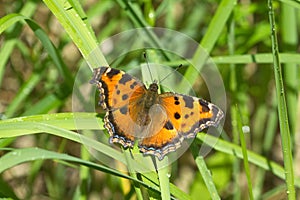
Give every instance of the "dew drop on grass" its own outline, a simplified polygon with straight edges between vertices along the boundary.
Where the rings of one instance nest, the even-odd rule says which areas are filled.
[[[246,134],[250,132],[250,127],[248,126],[243,126],[242,129],[243,133]]]

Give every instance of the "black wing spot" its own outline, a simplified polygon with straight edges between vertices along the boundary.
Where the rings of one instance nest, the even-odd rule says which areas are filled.
[[[209,112],[210,110],[210,108],[208,106],[208,102],[205,101],[201,99],[199,99],[199,103],[202,107],[202,112]]]
[[[132,80],[132,77],[131,76],[127,74],[123,74],[121,80],[120,78],[119,83],[124,84],[124,86],[127,82]]]
[[[174,100],[175,105],[179,105],[180,104],[179,97],[178,96],[174,96],[174,98],[175,102]]]
[[[123,94],[125,95],[122,95],[122,100],[124,100],[128,99],[128,95],[127,94]]]
[[[128,108],[125,106],[121,108],[120,111],[122,114],[126,115],[127,114]]]
[[[192,109],[194,106],[193,105],[194,99],[192,97],[188,96],[183,96],[183,99],[185,103],[185,106]]]
[[[133,89],[134,89],[134,88],[138,83],[136,81],[130,85],[130,88]]]
[[[175,119],[177,119],[177,120],[181,118],[181,116],[177,111],[174,115]]]
[[[110,78],[110,79],[114,76],[120,73],[120,70],[119,70],[113,68],[109,68],[111,69],[107,74],[108,78]]]
[[[169,121],[168,120],[164,126],[164,128],[167,128],[165,129],[170,130],[174,129],[173,124]]]

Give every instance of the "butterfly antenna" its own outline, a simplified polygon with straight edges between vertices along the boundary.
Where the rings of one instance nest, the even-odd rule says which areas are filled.
[[[143,54],[145,61],[146,61],[148,70],[150,74],[151,81],[153,82],[153,78],[152,73],[150,69],[148,58],[146,52],[143,53]]]
[[[160,79],[160,83],[161,83],[173,73],[177,71],[177,70],[183,66],[181,63],[179,66],[178,66],[172,71],[168,74],[161,80]]]

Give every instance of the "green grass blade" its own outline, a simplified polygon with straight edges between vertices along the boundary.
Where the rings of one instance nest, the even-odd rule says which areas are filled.
[[[290,131],[293,139],[294,137],[296,129],[297,113],[295,112],[297,109],[297,103],[298,95],[297,90],[299,81],[298,80],[298,68],[297,64],[293,63],[285,63],[283,66],[284,83],[286,91],[286,99],[288,115],[289,121]],[[295,53],[298,44],[297,19],[297,13],[294,7],[289,6],[291,5],[282,4],[282,15],[280,15],[281,19],[281,23],[282,29],[281,28],[282,35],[282,39],[284,44],[283,51],[288,52]],[[291,142],[294,143],[294,138]]]
[[[44,132],[52,134],[61,137],[83,144],[88,144],[92,148],[109,156],[121,162],[125,163],[124,156],[117,151],[103,144],[79,134],[65,129],[74,130],[98,130],[99,126],[103,128],[103,123],[101,119],[97,120],[97,125],[95,125],[95,119],[96,113],[62,113],[58,114],[52,114],[31,116],[16,118],[5,120],[0,121],[0,138],[8,138],[26,135],[28,134]],[[172,184],[170,184],[170,192],[172,195],[181,199],[190,199],[189,195],[188,195]],[[149,180],[152,180],[148,183],[153,183],[159,185],[157,177],[154,174],[144,173],[142,175]],[[80,125],[74,123],[75,118],[81,122]],[[143,171],[148,168],[145,166],[140,166],[140,169]],[[141,163],[135,163],[135,166],[141,165]]]
[[[26,19],[28,17],[25,17],[19,14],[12,13],[12,14],[7,15],[1,18],[0,21],[0,34],[4,31],[11,26],[13,26],[15,23]]]
[[[243,126],[241,116],[241,113],[239,113],[240,115],[240,117],[237,118],[238,129],[239,131],[239,135],[241,146],[243,156],[244,166],[245,171],[247,179],[248,185],[248,189],[249,199],[252,200],[254,199],[253,194],[252,186],[252,182],[251,178],[249,165],[248,161],[248,157],[246,143],[244,134],[246,133],[243,130]],[[237,109],[238,111],[238,108]]]
[[[108,65],[102,53],[98,47],[95,35],[91,30],[90,25],[87,20],[82,10],[77,10],[79,9],[76,5],[75,9],[69,1],[51,0],[44,0],[44,2],[56,17],[81,52],[84,58],[88,60],[89,64],[93,67],[102,66],[106,66]],[[92,57],[90,54],[93,52]]]
[[[33,160],[37,160],[41,159],[43,160],[47,159],[60,160],[77,163],[82,165],[96,169],[113,175],[132,180],[144,186],[149,189],[159,192],[158,187],[153,187],[141,181],[124,174],[105,166],[101,165],[75,157],[65,154],[63,154],[46,150],[38,148],[23,148],[25,149],[20,149],[14,150],[6,154],[0,158],[0,162],[3,163],[0,167],[0,173],[12,167],[25,162],[29,162]]]
[[[16,43],[17,43],[17,39],[11,39],[6,41],[5,41],[0,50],[0,81],[1,84],[4,75],[5,69],[5,65],[7,62]]]
[[[10,118],[10,117],[14,115],[19,106],[21,106],[24,99],[28,97],[30,94],[30,93],[34,88],[38,84],[42,77],[40,73],[33,73],[28,79],[22,86],[17,94],[13,100],[8,106],[5,113],[6,117]],[[43,67],[44,69],[46,68],[44,67]]]
[[[224,56],[220,56],[214,57],[212,58],[215,63],[218,64],[239,64],[258,63],[262,64],[265,63],[272,63],[273,61],[273,59],[272,54],[268,53],[257,53],[259,54],[247,55],[240,55]],[[283,63],[300,63],[300,55],[295,53],[281,53],[279,54],[280,62]]]
[[[209,170],[206,165],[204,158],[201,156],[197,156],[195,160],[197,166],[200,172],[208,190],[210,194],[212,200],[219,200],[221,199],[216,188],[211,176],[211,174]]]
[[[6,28],[11,27],[11,28],[7,34],[8,38],[7,40],[4,40],[0,50],[0,83],[2,83],[2,79],[4,75],[5,68],[5,64],[6,64],[13,50],[16,43],[17,43],[17,39],[16,39],[20,33],[22,26],[21,24],[15,24],[15,18],[16,17],[12,16],[16,14],[9,14],[0,19],[0,29],[4,31]],[[30,17],[34,14],[36,8],[36,4],[33,2],[29,1],[23,6],[20,12],[20,14],[24,16],[29,18]],[[4,23],[8,23],[5,26]],[[14,19],[9,19],[9,18],[13,18]]]
[[[265,131],[265,135],[263,139],[262,150],[262,155],[268,157],[268,155],[272,152],[273,142],[276,135],[276,130],[278,125],[277,104],[275,92],[275,90],[273,90],[271,96],[271,104],[269,109],[267,110],[268,112],[266,127]],[[264,182],[266,177],[265,176],[266,172],[264,169],[260,168],[257,171],[257,178],[255,179],[253,191],[254,199],[256,199],[262,196],[262,191]],[[266,120],[262,121],[265,122],[265,121]]]
[[[0,199],[15,200],[19,199],[16,195],[13,190],[9,184],[9,183],[6,182],[1,179],[0,180]]]
[[[21,20],[25,21],[40,40],[61,73],[64,78],[65,82],[64,83],[65,87],[63,88],[64,94],[68,94],[72,91],[73,87],[73,78],[70,72],[67,68],[55,47],[52,43],[47,35],[35,22],[28,18],[20,14],[11,14],[5,17],[11,19],[2,21],[9,21],[15,23]],[[42,66],[42,69],[38,70],[39,74],[33,74],[29,80],[22,87],[20,91],[14,99],[13,102],[7,107],[6,114],[9,118],[13,115],[17,108],[23,100],[27,97],[29,93],[39,82],[41,78],[40,73],[44,69],[46,69],[46,66]],[[41,112],[31,113],[32,114],[42,113]],[[9,24],[12,25],[14,24]]]
[[[208,54],[210,53],[218,38],[226,24],[227,21],[236,3],[236,0],[222,0],[217,10],[210,23],[207,31],[205,35],[201,41],[199,46],[194,55],[192,59],[192,62],[193,66],[189,66],[184,76],[193,84],[195,81],[198,75],[198,73],[201,69],[204,63],[206,62]],[[179,86],[179,90],[183,90],[186,86],[184,82],[181,82]],[[205,52],[202,51],[204,50]]]
[[[275,78],[277,97],[280,128],[282,147],[283,157],[284,159],[285,177],[287,188],[287,192],[289,200],[294,200],[295,198],[294,176],[292,151],[288,120],[284,88],[283,83],[281,68],[279,58],[278,42],[277,39],[274,13],[272,0],[268,0],[269,14],[269,18],[271,31],[272,49]]]
[[[170,183],[169,179],[170,175],[168,169],[169,171],[168,164],[168,157],[166,157],[162,160],[160,162],[157,158],[155,159],[159,169],[158,170],[158,174],[159,182],[161,193],[161,198],[162,200],[166,200],[170,199]]]
[[[192,143],[190,148],[194,158],[195,162],[200,173],[207,189],[210,195],[211,199],[216,200],[217,200],[221,199],[219,195],[216,187],[213,180],[211,172],[208,169],[203,156],[201,155],[199,155],[199,150],[195,143]]]
[[[126,165],[129,172],[130,176],[136,179],[138,179],[138,177],[136,171],[134,169],[132,161],[131,163],[132,158],[131,160],[131,155],[129,150],[124,150],[126,151],[122,151],[124,152],[127,165]],[[135,193],[137,197],[138,200],[143,200],[143,197],[140,185],[138,184],[134,184]]]
[[[0,121],[0,137],[4,138],[8,138],[20,136],[34,133],[47,132],[80,143],[84,142],[86,144],[82,139],[80,135],[73,132],[66,131],[65,128],[71,130],[78,129],[76,130],[91,129],[98,129],[103,126],[103,122],[99,119],[97,127],[90,118],[94,118],[96,114],[94,113],[61,113],[59,114],[52,114],[32,116],[11,119],[5,120]],[[218,151],[237,156],[238,158],[242,158],[242,152],[240,147],[234,144],[225,141],[220,139],[219,138],[216,144],[215,142],[217,138],[203,133],[198,133],[196,138],[206,143],[206,144],[211,146]],[[254,164],[262,168],[270,171],[277,176],[283,179],[285,175],[282,167],[275,163],[253,152],[249,151],[248,152],[249,161]],[[96,146],[99,144],[94,141],[89,141],[92,148],[98,149],[101,153],[107,151],[114,154],[109,155],[118,159],[123,160],[123,157],[118,157],[118,155],[113,152],[111,152],[111,148],[106,150],[106,145],[98,147]],[[76,115],[76,119],[81,121],[80,126],[75,126],[74,121],[74,115]],[[58,129],[54,131],[56,129],[50,129],[46,127],[51,126],[58,126],[65,129]],[[296,178],[295,185],[300,188],[300,178]],[[40,125],[38,127],[35,123],[42,122],[46,125],[44,127]],[[176,192],[171,184],[170,189],[171,193]],[[151,180],[155,179],[153,176]],[[188,199],[188,196],[185,197]]]
[[[300,9],[300,2],[297,0],[278,0],[282,2],[282,3],[286,3],[285,4],[295,8]]]
[[[91,177],[90,168],[83,165],[81,165],[79,170],[80,172],[80,194],[82,199],[86,199],[85,198],[88,194],[87,188],[89,187],[89,180]],[[86,160],[90,160],[91,155],[89,151],[85,148],[81,148],[81,159]]]
[[[216,64],[244,64],[255,63],[259,64],[272,63],[273,61],[272,54],[270,53],[256,53],[258,54],[246,55],[248,54],[240,55],[234,55],[218,56],[212,57],[212,61]],[[300,55],[295,53],[281,53],[279,54],[280,62],[283,63],[294,63],[299,64],[300,62]],[[179,66],[180,64],[184,65],[188,65],[192,61],[188,60],[174,60],[176,61],[165,62],[161,63],[167,66]]]
[[[65,81],[64,83],[65,83],[69,91],[73,90],[72,89],[73,83],[74,82],[70,72],[66,65],[64,64],[63,59],[62,59],[60,54],[56,48],[53,44],[48,36],[39,25],[34,22],[35,21],[29,20],[27,18],[26,22],[35,33],[35,34],[40,40],[52,59],[54,63],[59,70],[61,75],[64,77]]]
[[[235,64],[233,63],[229,63],[229,77],[230,75],[229,83],[229,87],[232,98],[232,102],[230,106],[231,120],[232,134],[233,140],[232,140],[234,144],[238,144],[238,129],[237,125],[238,117],[238,112],[235,105],[240,104],[237,94],[241,94],[242,91],[238,91],[238,84],[237,77],[239,76],[238,71]],[[238,182],[240,174],[240,160],[236,158],[235,157],[233,164],[232,163],[234,185],[233,188],[234,189],[233,198],[235,200],[240,199],[241,195],[241,193],[240,186]],[[228,37],[228,41],[227,41],[229,53],[230,55],[234,55],[235,53],[235,30],[234,11],[233,14],[230,20],[229,26]]]
[[[54,94],[49,94],[51,95],[46,96],[38,101],[37,103],[33,105],[29,108],[23,113],[22,112],[21,116],[26,116],[42,114],[47,113],[52,110],[61,106],[63,102],[62,101],[59,97]]]
[[[125,0],[116,0],[119,5],[126,11],[128,15],[135,25],[137,27],[145,27],[149,26],[145,19],[144,18],[139,8],[139,7],[133,5],[133,3],[129,1]]]
[[[242,151],[241,147],[237,145],[209,135],[201,132],[199,133],[198,133],[196,138],[215,149],[216,150],[227,154],[235,156],[242,159],[243,158]],[[282,179],[286,178],[285,177],[284,169],[278,164],[272,161],[271,161],[264,157],[249,150],[248,149],[247,155],[248,153],[249,162],[256,165],[257,166],[269,171],[278,177]],[[297,177],[295,182],[295,186],[300,187],[300,177]]]

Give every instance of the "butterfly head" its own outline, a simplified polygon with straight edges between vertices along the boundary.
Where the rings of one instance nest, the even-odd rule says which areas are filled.
[[[149,91],[153,92],[157,92],[158,90],[158,85],[155,80],[154,82],[150,84],[149,89]]]

